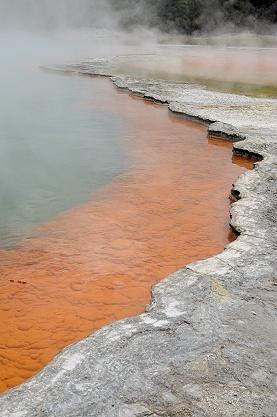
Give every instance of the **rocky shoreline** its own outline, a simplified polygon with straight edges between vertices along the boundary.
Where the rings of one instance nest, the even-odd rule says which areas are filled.
[[[231,225],[239,234],[238,239],[227,246],[224,252],[205,260],[188,265],[155,286],[152,293],[152,301],[144,314],[113,323],[59,353],[53,361],[37,375],[26,383],[0,396],[0,417],[187,417],[191,416],[220,417],[275,417],[277,408],[277,368],[276,364],[277,324],[276,310],[277,300],[277,134],[277,100],[247,97],[213,92],[194,86],[169,81],[137,80],[127,76],[113,76],[112,61],[99,59],[59,69],[87,75],[110,75],[115,85],[145,98],[168,104],[170,111],[209,123],[209,134],[235,141],[234,152],[254,157],[258,161],[254,169],[240,176],[233,186],[232,195],[237,201],[231,206]]]

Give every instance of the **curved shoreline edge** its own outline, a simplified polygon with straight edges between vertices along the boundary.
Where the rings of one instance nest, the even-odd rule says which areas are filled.
[[[112,323],[60,352],[51,363],[26,383],[7,392],[0,397],[0,417],[174,417],[207,416],[276,417],[277,401],[277,368],[276,364],[277,324],[276,310],[277,298],[277,130],[274,117],[277,113],[277,99],[257,99],[207,91],[195,86],[165,81],[139,80],[126,76],[113,76],[110,60],[98,60],[57,69],[88,75],[110,76],[115,85],[147,99],[166,104],[172,112],[207,122],[210,134],[236,141],[233,151],[260,159],[253,170],[241,175],[234,184],[232,194],[238,200],[231,206],[231,225],[239,234],[238,239],[227,246],[225,251],[208,259],[187,265],[153,287],[151,303],[141,315]]]

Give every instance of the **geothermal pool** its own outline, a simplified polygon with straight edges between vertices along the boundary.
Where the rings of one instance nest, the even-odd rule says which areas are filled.
[[[1,96],[0,103],[0,120],[1,124],[0,139],[0,247],[13,247],[24,235],[28,237],[34,226],[50,218],[61,211],[87,200],[89,195],[100,187],[106,184],[128,164],[124,149],[120,143],[122,117],[109,109],[91,110],[89,103],[100,99],[102,91],[98,84],[87,79],[80,79],[50,74],[28,66],[19,70],[20,74],[7,81],[5,76],[0,77]]]
[[[3,391],[24,381],[48,363],[61,348],[84,337],[105,324],[143,311],[150,298],[150,288],[155,283],[189,262],[216,254],[234,237],[229,226],[229,195],[232,183],[239,174],[252,167],[252,163],[232,155],[231,144],[217,139],[207,139],[207,127],[172,115],[166,107],[143,101],[118,90],[106,79],[43,74],[47,81],[42,102],[37,96],[32,102],[33,123],[26,117],[24,105],[21,127],[15,125],[12,138],[1,132],[2,145],[7,153],[9,145],[17,157],[9,160],[9,169],[13,171],[13,181],[1,187],[1,201],[8,202],[13,209],[1,207],[1,222],[7,226],[1,236],[0,267],[0,388]],[[13,199],[5,198],[12,184]],[[28,210],[23,210],[31,197]],[[53,89],[49,88],[50,77],[53,83]]]

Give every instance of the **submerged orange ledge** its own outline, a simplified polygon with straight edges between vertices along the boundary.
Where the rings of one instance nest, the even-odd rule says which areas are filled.
[[[252,167],[252,163],[238,157],[232,157],[231,144],[218,140],[207,140],[207,127],[176,117],[169,113],[167,108],[132,97],[115,89],[108,80],[98,80],[102,83],[103,93],[101,103],[92,101],[86,105],[115,112],[120,112],[124,122],[124,129],[121,140],[127,150],[131,162],[129,169],[114,179],[112,183],[98,191],[89,202],[60,214],[52,220],[40,226],[30,238],[23,241],[13,250],[0,250],[0,390],[3,391],[24,381],[49,362],[61,348],[86,336],[106,323],[142,312],[150,297],[150,288],[155,283],[189,262],[207,257],[221,251],[226,243],[233,238],[229,225],[229,195],[232,182],[239,174]]]

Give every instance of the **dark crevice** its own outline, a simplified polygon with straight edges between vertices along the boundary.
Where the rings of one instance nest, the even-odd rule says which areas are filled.
[[[246,139],[244,138],[246,137],[239,135],[241,134],[230,134],[220,131],[208,131],[208,137],[212,139],[213,137],[226,140],[232,142],[240,142]]]
[[[240,191],[239,191],[234,188],[231,189],[230,199],[232,203],[240,200],[241,198],[241,196]]]
[[[208,119],[203,118],[199,116],[198,116],[183,112],[183,111],[174,110],[169,107],[170,112],[171,112],[177,117],[179,117],[188,120],[195,121],[197,122],[205,125],[208,126],[213,123],[215,123],[215,121]]]
[[[156,99],[149,95],[146,95],[144,94],[143,98],[148,101],[153,102],[155,103],[165,105],[163,104],[168,104],[168,103],[166,100],[162,100]]]
[[[264,158],[263,156],[257,153],[242,149],[239,149],[234,146],[233,149],[233,153],[236,155],[244,157],[251,160],[255,162],[259,162],[263,160]]]
[[[237,238],[241,235],[241,231],[240,233],[231,223],[230,226],[230,227],[232,231],[236,237]]]

